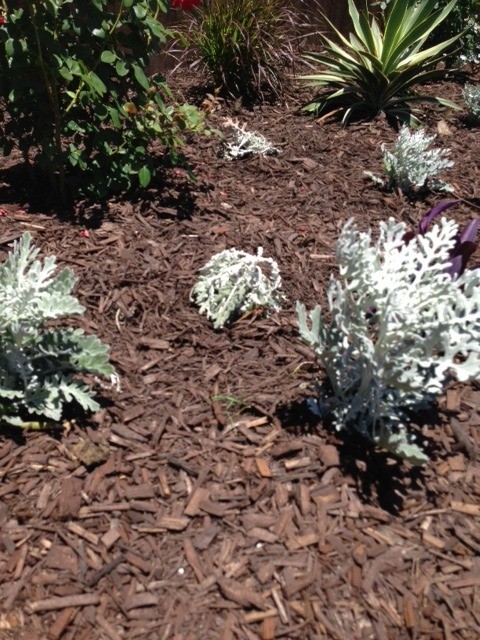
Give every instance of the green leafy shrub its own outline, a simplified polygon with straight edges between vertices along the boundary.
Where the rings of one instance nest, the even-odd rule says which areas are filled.
[[[326,91],[306,107],[307,111],[328,113],[337,110],[343,112],[343,122],[347,122],[354,116],[373,117],[383,112],[389,117],[413,125],[420,124],[409,105],[411,102],[428,101],[456,108],[454,104],[441,98],[414,94],[413,87],[425,81],[444,76],[446,72],[445,68],[438,68],[438,63],[444,59],[447,51],[461,35],[459,34],[434,46],[423,49],[428,37],[442,22],[454,8],[456,0],[452,0],[442,9],[436,9],[436,0],[422,0],[418,3],[404,0],[393,0],[388,7],[382,24],[366,9],[359,13],[353,0],[348,0],[349,10],[354,29],[348,40],[324,17],[339,41],[338,44],[322,34],[320,36],[325,46],[326,54],[308,54],[306,58],[327,67],[325,71],[302,77],[315,87],[325,87]]]
[[[375,181],[389,188],[398,188],[407,194],[415,190],[428,190],[453,191],[451,187],[436,177],[440,172],[453,166],[454,162],[448,159],[450,149],[428,149],[436,135],[427,135],[423,129],[412,132],[404,125],[390,152],[383,143],[381,147],[384,159],[384,164],[388,179],[386,183],[370,172],[364,172]]]
[[[319,305],[308,316],[304,305],[296,303],[301,337],[313,347],[327,373],[331,391],[320,388],[318,397],[310,401],[311,408],[323,416],[330,414],[336,429],[354,429],[377,445],[414,464],[423,464],[428,458],[406,430],[407,408],[418,408],[442,392],[448,379],[454,377],[460,381],[480,378],[480,269],[450,271],[459,235],[457,223],[443,218],[440,224],[405,241],[407,226],[391,219],[381,224],[379,239],[372,244],[371,232],[360,232],[352,219],[344,226],[338,242],[337,255],[340,278],[331,276],[328,292],[329,323],[323,316]],[[469,241],[479,224],[467,232]],[[462,250],[466,256],[468,246]]]
[[[72,271],[67,268],[55,275],[56,259],[53,255],[45,258],[43,264],[37,258],[39,250],[31,246],[31,237],[27,232],[14,246],[6,261],[0,267],[0,420],[19,426],[34,416],[56,421],[61,419],[64,405],[75,402],[87,411],[96,411],[99,407],[88,387],[76,378],[77,373],[87,373],[114,378],[114,369],[108,361],[108,347],[102,344],[96,336],[86,336],[81,329],[65,328],[47,328],[45,323],[76,313],[83,313],[84,309],[71,293],[76,280]]]
[[[50,181],[55,191],[65,195],[68,186],[75,193],[87,192],[99,197],[137,185],[148,186],[154,169],[149,143],[158,139],[174,157],[183,137],[187,130],[201,130],[201,116],[193,107],[173,105],[168,87],[160,77],[147,78],[145,71],[151,55],[165,43],[168,33],[159,20],[166,7],[164,0],[95,0],[77,4],[69,0],[25,0],[7,13],[0,31],[0,92],[6,107],[3,117],[3,150],[6,155],[17,144],[27,161],[33,161]]]
[[[180,31],[180,36],[192,49],[197,58],[194,65],[201,64],[207,71],[214,86],[229,96],[240,97],[246,101],[254,101],[275,98],[284,92],[290,81],[289,74],[295,57],[293,44],[294,40],[296,19],[292,11],[286,8],[286,3],[278,0],[205,0],[199,8],[193,12],[186,27]]]
[[[442,41],[453,37],[460,33],[462,34],[458,41],[456,49],[449,57],[449,63],[461,62],[473,64],[480,62],[480,4],[479,0],[457,0],[455,7],[447,17],[431,35],[427,44],[434,45]],[[439,7],[445,7],[448,0],[438,0]]]
[[[256,308],[280,310],[280,303],[284,297],[281,291],[281,277],[277,263],[273,259],[263,257],[263,249],[259,248],[256,256],[234,249],[229,249],[214,255],[210,260],[200,271],[200,276],[197,283],[192,289],[190,298],[199,306],[200,313],[206,313],[207,317],[214,321],[214,329],[222,328],[228,323],[240,315]]]

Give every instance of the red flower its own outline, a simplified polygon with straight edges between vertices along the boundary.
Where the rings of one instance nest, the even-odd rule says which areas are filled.
[[[194,7],[196,7],[200,5],[201,0],[173,0],[172,5],[172,7],[177,8],[181,8],[188,11],[192,9]]]

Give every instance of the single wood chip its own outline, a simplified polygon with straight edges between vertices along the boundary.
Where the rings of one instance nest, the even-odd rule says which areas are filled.
[[[210,493],[206,488],[200,487],[192,493],[185,509],[184,510],[184,514],[191,517],[196,516],[200,513],[201,509],[201,503],[209,499]]]
[[[63,634],[65,630],[70,624],[73,620],[77,612],[77,609],[72,607],[63,609],[56,617],[52,625],[49,629],[49,638],[52,640],[58,640]]]
[[[110,523],[110,527],[108,531],[101,536],[101,541],[106,548],[110,549],[120,537],[120,525],[118,519],[112,519]]]
[[[27,610],[31,613],[36,613],[42,611],[50,611],[73,607],[81,607],[99,604],[100,598],[98,594],[90,594],[85,594],[70,595],[63,597],[54,597],[27,603]]]
[[[278,588],[272,588],[271,593],[279,614],[281,620],[283,624],[288,624],[289,620],[287,612],[284,605]]]
[[[443,549],[446,545],[444,541],[426,531],[424,531],[422,537],[423,541],[429,546],[433,546],[438,549]]]
[[[413,602],[411,598],[407,596],[408,597],[404,597],[404,603],[403,601],[404,611],[404,616],[405,624],[406,628],[410,629],[414,629],[416,625],[416,617],[415,610]]]
[[[165,530],[182,531],[187,528],[191,520],[187,517],[181,517],[165,516],[158,519],[154,526],[139,526],[137,530],[143,533],[159,533]]]
[[[262,640],[274,640],[276,635],[277,618],[270,617],[264,619],[261,626],[261,636]]]
[[[296,537],[287,541],[287,546],[290,551],[294,551],[299,549],[305,547],[318,543],[320,541],[320,537],[318,533],[312,531],[300,536],[296,536]]]
[[[77,523],[71,522],[67,526],[70,532],[83,538],[92,544],[98,546],[99,536],[85,529]]]
[[[169,341],[164,340],[145,337],[140,337],[138,340],[139,344],[147,347],[153,350],[165,350],[169,349],[170,345]]]
[[[248,531],[247,534],[250,537],[255,538],[262,542],[273,543],[277,542],[278,539],[276,535],[266,529],[258,527],[254,527]]]
[[[96,623],[104,633],[108,636],[109,640],[122,640],[122,636],[120,636],[110,623],[101,615],[97,614],[95,619]]]
[[[309,586],[315,582],[315,576],[313,572],[310,572],[296,579],[290,580],[287,581],[284,588],[285,594],[288,598],[290,598],[297,593],[305,589]]]
[[[156,606],[159,602],[159,598],[158,594],[147,592],[142,592],[140,593],[136,593],[126,598],[123,603],[124,607],[128,611],[135,608],[144,607]]]
[[[200,584],[205,578],[204,571],[199,557],[195,549],[191,540],[187,539],[184,542],[184,547],[185,555],[194,572],[197,579]]]
[[[271,468],[267,460],[266,460],[262,458],[255,458],[255,462],[259,472],[260,476],[267,478],[271,478],[273,476]]]
[[[311,458],[307,456],[291,460],[285,460],[284,465],[286,470],[292,470],[308,466],[311,464]]]
[[[274,609],[268,609],[264,611],[254,611],[245,613],[244,618],[245,622],[249,624],[259,622],[267,618],[276,617],[278,616],[278,611]]]
[[[452,501],[450,505],[451,509],[458,512],[473,516],[480,516],[480,505],[474,504],[464,503],[456,501]]]
[[[222,577],[218,577],[217,580],[221,593],[226,599],[236,603],[244,607],[254,607],[258,609],[265,609],[265,602],[259,594],[234,581],[228,580]]]

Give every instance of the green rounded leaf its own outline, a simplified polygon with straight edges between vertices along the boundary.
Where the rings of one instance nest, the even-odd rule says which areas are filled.
[[[106,93],[107,89],[105,85],[101,79],[92,71],[85,77],[85,80],[90,87],[98,94],[102,96]]]
[[[133,10],[137,18],[141,20],[142,19],[147,15],[147,8],[143,5],[136,5]]]
[[[102,52],[101,57],[101,61],[105,63],[110,64],[114,62],[117,58],[115,52],[108,50]]]
[[[119,111],[116,109],[112,107],[108,107],[108,111],[113,124],[117,129],[121,129],[122,128],[122,124],[119,115]]]
[[[134,75],[137,81],[142,88],[148,90],[150,85],[148,80],[143,70],[137,65],[133,65]]]
[[[139,170],[138,175],[140,184],[143,188],[147,187],[151,180],[151,173],[148,167],[144,166]]]
[[[93,29],[92,34],[92,35],[100,39],[105,39],[106,37],[106,33],[104,29],[100,28]]]
[[[128,67],[125,61],[123,60],[118,60],[115,66],[115,69],[118,76],[122,77],[128,74]]]
[[[70,82],[72,79],[73,81],[73,76],[70,72],[66,67],[61,67],[59,70],[60,75],[68,82]]]

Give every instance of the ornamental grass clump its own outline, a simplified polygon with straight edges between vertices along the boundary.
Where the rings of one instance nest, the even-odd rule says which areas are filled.
[[[73,314],[82,314],[85,310],[71,293],[76,281],[73,272],[67,268],[56,274],[56,256],[49,256],[42,262],[36,259],[40,250],[32,247],[30,234],[25,233],[20,240],[15,242],[13,250],[0,268],[0,421],[23,427],[32,420],[60,421],[65,404],[78,403],[85,411],[95,411],[100,408],[93,396],[93,392],[78,378],[76,374],[93,374],[116,380],[114,369],[108,361],[108,348],[94,335],[85,335],[82,329],[50,327],[45,324]]]
[[[387,451],[416,465],[425,463],[428,457],[407,430],[408,411],[420,407],[442,392],[447,381],[452,378],[462,381],[480,378],[480,270],[466,270],[453,277],[447,271],[458,236],[458,227],[454,221],[445,219],[424,233],[405,241],[407,226],[391,219],[380,224],[379,239],[372,243],[371,232],[360,232],[352,219],[343,227],[337,246],[337,258],[340,278],[331,276],[327,297],[330,322],[326,320],[319,305],[308,316],[304,304],[296,303],[301,337],[312,346],[326,371],[331,390],[320,388],[318,397],[311,401],[311,407],[322,416],[330,415],[336,429],[352,429]]]
[[[473,85],[467,83],[464,88],[463,93],[464,100],[468,111],[469,118],[476,123],[480,123],[480,85]]]
[[[178,29],[179,40],[187,46],[189,54],[194,58],[192,66],[205,69],[214,87],[224,95],[252,102],[275,99],[291,86],[291,72],[296,57],[294,43],[298,36],[296,29],[299,21],[294,11],[278,0],[204,0],[199,8],[193,12],[187,25]]]
[[[204,313],[213,321],[215,330],[221,328],[239,316],[254,309],[270,309],[278,311],[284,297],[281,291],[281,277],[277,263],[273,259],[263,257],[263,249],[259,247],[255,256],[235,249],[228,249],[214,255],[210,260],[200,271],[200,276],[197,283],[191,291],[190,299],[198,305],[200,313]]]
[[[403,126],[391,151],[386,148],[385,144],[381,145],[385,168],[388,178],[387,182],[367,171],[364,173],[376,182],[388,188],[398,188],[407,194],[415,190],[430,190],[453,191],[452,187],[435,177],[441,172],[453,166],[454,162],[446,157],[450,154],[450,149],[428,149],[436,135],[427,135],[422,128],[412,133],[407,126]]]

